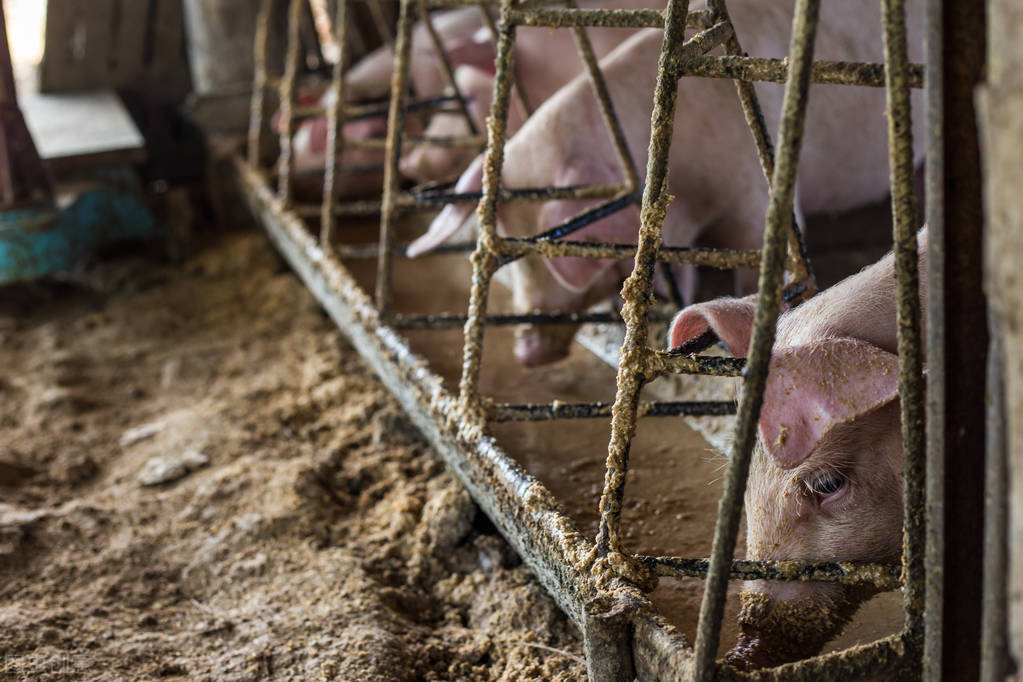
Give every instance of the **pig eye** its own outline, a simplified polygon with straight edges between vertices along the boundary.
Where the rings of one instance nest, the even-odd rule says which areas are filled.
[[[805,481],[805,485],[810,493],[819,496],[824,497],[832,495],[840,491],[846,485],[847,479],[842,475],[835,472],[822,472]]]

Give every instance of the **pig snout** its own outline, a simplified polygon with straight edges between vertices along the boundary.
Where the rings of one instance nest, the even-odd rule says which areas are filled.
[[[818,654],[827,642],[839,633],[850,620],[861,603],[875,593],[874,588],[839,586],[810,583],[787,584],[776,581],[756,581],[756,587],[742,591],[739,619],[740,633],[736,643],[724,658],[727,663],[741,670],[751,670],[773,667]]]
[[[517,329],[514,350],[514,355],[519,363],[528,367],[534,367],[555,362],[569,355],[571,342],[579,326],[573,325],[559,325],[543,327],[528,325]]]

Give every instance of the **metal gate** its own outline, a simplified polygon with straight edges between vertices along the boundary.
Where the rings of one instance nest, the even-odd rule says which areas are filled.
[[[955,125],[948,101],[964,102],[980,71],[976,50],[954,57],[941,40],[983,44],[983,11],[965,10],[953,18],[938,0],[929,3],[929,65],[928,214],[932,229],[928,341],[928,417],[925,408],[916,240],[917,215],[909,104],[910,89],[924,86],[924,68],[908,62],[903,2],[883,0],[885,64],[813,62],[819,0],[797,0],[788,60],[746,56],[722,0],[709,0],[706,9],[690,11],[687,0],[670,0],[665,10],[587,10],[536,0],[503,0],[498,7],[472,0],[402,0],[393,41],[396,63],[388,102],[349,103],[344,96],[352,8],[360,1],[377,8],[376,0],[338,0],[334,24],[341,55],[329,84],[334,98],[327,108],[296,106],[301,37],[297,26],[307,0],[290,0],[289,49],[278,74],[267,61],[268,22],[277,2],[264,0],[256,42],[256,71],[248,161],[237,162],[247,197],[276,245],[396,396],[476,500],[583,633],[591,679],[862,679],[915,677],[969,679],[980,648],[945,626],[958,603],[940,572],[955,573],[942,539],[946,469],[946,432],[969,433],[965,448],[983,451],[983,410],[978,437],[975,411],[937,422],[951,384],[967,375],[967,366],[953,367],[945,349],[971,347],[971,363],[985,363],[985,330],[944,324],[946,297],[979,293],[979,262],[959,266],[943,258],[953,234],[959,254],[979,253],[980,223],[945,220],[950,197],[979,193],[979,181],[966,188],[951,181],[955,153],[941,126]],[[796,172],[810,82],[887,88],[898,308],[900,383],[904,452],[904,552],[901,566],[732,560],[778,310],[817,291],[792,209]],[[664,192],[678,81],[681,77],[733,78],[771,193],[762,253],[663,247],[660,233],[668,198]],[[515,92],[513,57],[515,30],[520,24],[572,30],[618,154],[626,182],[616,185],[503,189],[500,179],[508,113]],[[621,518],[630,447],[639,416],[738,414],[710,558],[634,556],[622,545]],[[868,645],[750,674],[715,661],[728,580],[829,581],[904,590],[906,619],[903,632]],[[576,322],[617,323],[625,324],[614,404],[496,405],[479,391],[482,337],[487,326]],[[649,345],[653,279],[658,262],[722,267],[760,267],[759,296],[748,360],[698,355],[710,344],[668,352]],[[488,428],[498,421],[610,417],[612,425],[596,541],[581,536],[545,487],[504,454]],[[473,274],[467,315],[400,315],[392,311],[392,263],[405,254],[395,237],[396,220],[408,212],[433,210],[449,202],[478,202],[479,236],[476,243],[444,247],[444,252],[472,251]],[[409,93],[409,60],[414,22],[436,9],[478,5],[497,44],[496,87],[485,140],[474,127],[447,60],[442,63],[453,96],[421,100]],[[636,265],[624,286],[622,313],[492,315],[486,309],[493,275],[504,265],[528,255],[632,259]],[[656,90],[646,183],[642,189],[584,26],[663,27],[664,37]],[[443,186],[401,190],[397,168],[401,150],[411,145],[480,146],[487,149],[482,193],[456,193]],[[291,193],[292,142],[298,120],[325,114],[329,121],[323,203],[302,204]],[[534,238],[507,239],[496,232],[499,202],[597,198],[601,204]],[[660,576],[706,578],[695,647],[665,625],[643,593]],[[739,403],[644,402],[638,397],[644,384],[675,373],[744,377]],[[464,326],[463,373],[455,395],[400,336],[399,329]],[[342,173],[366,171],[341,167],[341,149],[384,149],[382,200],[337,202],[334,189]],[[560,240],[612,212],[639,203],[642,226],[635,246]],[[459,138],[407,138],[402,129],[409,110],[460,111],[472,134]],[[757,101],[753,81],[785,82],[782,121],[775,148]],[[267,90],[279,92],[283,118],[276,167],[261,167],[259,151],[266,141]],[[380,215],[379,241],[372,246],[337,244],[339,218]],[[345,119],[387,114],[387,139],[349,140],[341,134]],[[341,263],[341,258],[377,258],[377,288],[370,298]],[[975,499],[959,509],[961,519],[976,526],[982,516]],[[444,48],[432,28],[429,35],[441,56]],[[979,577],[958,575],[956,580],[979,585]],[[982,460],[958,466],[982,472]],[[386,22],[380,22],[381,38],[392,40]],[[962,286],[946,289],[952,275]]]

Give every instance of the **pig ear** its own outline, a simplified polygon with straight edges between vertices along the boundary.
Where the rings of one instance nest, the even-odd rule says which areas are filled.
[[[806,459],[822,439],[836,426],[850,422],[885,405],[898,397],[898,357],[862,340],[847,338],[819,340],[807,345],[779,350],[772,357],[759,425],[761,437],[768,453],[784,468],[794,467]]]
[[[477,205],[473,201],[455,204],[447,204],[431,223],[427,233],[421,236],[408,246],[406,253],[410,257],[416,257],[437,248],[455,234],[458,230],[472,214]],[[454,188],[454,193],[464,193],[481,190],[482,185],[483,165],[484,155],[480,154],[459,179]]]
[[[668,345],[670,349],[679,348],[689,341],[712,330],[734,357],[746,357],[749,344],[756,305],[756,296],[752,295],[741,299],[733,298],[722,298],[690,306],[678,313],[672,322],[668,336]]]
[[[610,243],[635,243],[638,234],[639,220],[635,207],[626,207],[579,230],[566,236],[563,241],[592,241]],[[543,260],[545,264],[561,285],[574,292],[582,292],[589,288],[597,277],[615,263],[615,259],[596,259],[576,257],[557,257]],[[591,184],[612,184],[619,181],[615,171],[601,168],[599,163],[589,163],[584,159],[575,159],[572,163],[556,170],[553,185],[558,186],[571,186]],[[539,213],[537,232],[545,231],[573,218],[583,211],[580,201],[554,201],[545,204]]]

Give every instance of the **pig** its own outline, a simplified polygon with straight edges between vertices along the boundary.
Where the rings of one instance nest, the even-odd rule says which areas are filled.
[[[480,30],[487,30],[478,7],[463,7],[454,10],[432,14],[433,25],[450,58],[456,63],[476,63],[485,62],[487,56],[493,54],[493,48],[489,46]],[[348,90],[347,99],[351,101],[385,98],[389,94],[393,68],[393,48],[386,44],[364,56],[347,71],[345,84]],[[410,61],[410,83],[419,95],[424,97],[442,94],[446,84],[433,43],[424,25],[418,22],[413,31]]]
[[[296,126],[293,142],[293,189],[298,200],[317,201],[322,197],[328,124],[325,115],[301,120]],[[493,63],[493,47],[484,48],[468,38],[484,24],[478,8],[466,7],[434,15],[434,24],[445,43],[445,48],[458,62]],[[381,99],[385,102],[389,92],[393,58],[391,47],[385,46],[370,53],[349,69],[344,86],[344,95],[347,102]],[[342,149],[341,165],[358,171],[341,175],[337,182],[337,195],[341,198],[349,198],[381,191],[383,180],[382,164],[386,161],[384,149]],[[414,31],[411,80],[412,85],[421,91],[439,94],[443,89],[442,73],[425,27],[418,25]],[[386,137],[387,119],[385,115],[346,121],[342,127],[343,139],[359,139],[382,138]],[[298,106],[328,108],[332,103],[333,92],[325,87],[301,89],[296,99]],[[405,135],[419,135],[423,133],[423,127],[417,116],[407,116],[405,122]],[[279,110],[273,117],[272,128],[281,133]]]
[[[527,105],[536,106],[544,102],[584,70],[574,37],[570,31],[521,26],[516,28],[515,70],[517,83]],[[479,132],[485,131],[485,121],[490,112],[494,80],[494,63],[496,55],[488,28],[476,32],[470,45],[464,41],[454,45],[448,51],[453,62],[459,65],[455,72],[455,81],[461,94],[467,98],[469,113]],[[418,182],[426,182],[451,177],[466,167],[474,156],[465,149],[423,146],[412,151],[403,158],[401,168],[404,175]],[[588,28],[587,33],[595,55],[598,59],[608,54],[636,31],[632,29],[610,28]],[[464,136],[471,132],[461,114],[441,113],[432,118],[425,132],[426,137]],[[514,99],[507,124],[508,135],[514,134],[523,124],[526,114]],[[649,6],[648,0],[628,0],[613,4],[617,9],[640,9]],[[578,7],[593,9],[601,8],[611,3],[588,0],[580,3]]]
[[[666,193],[673,196],[663,227],[665,245],[682,247],[700,245],[744,249],[759,249],[769,196],[756,152],[732,83],[721,79],[684,78],[680,81]],[[797,213],[840,211],[881,198],[888,189],[885,95],[882,89],[811,85],[797,192]],[[616,183],[623,177],[588,80],[581,75],[548,99],[507,143],[502,178],[505,187]],[[512,264],[513,302],[517,312],[578,311],[613,294],[633,264],[619,261],[557,258],[540,262],[524,258]],[[663,32],[653,29],[637,32],[600,62],[632,155],[642,175],[646,167],[653,95]],[[817,59],[879,61],[883,56],[879,8],[870,0],[852,0],[822,5],[816,52]],[[755,0],[733,0],[729,5],[733,23],[747,53],[780,59],[787,54],[794,0],[766,3]],[[519,202],[499,206],[499,231],[508,237],[527,237],[551,228],[596,202],[554,201],[545,203]],[[519,328],[514,351],[519,363],[535,367],[567,356],[575,327],[551,326]],[[575,233],[570,239],[635,244],[639,223],[638,209],[630,206]],[[423,254],[448,240],[471,215],[471,205],[446,206],[409,250],[410,256]],[[783,93],[782,85],[761,83],[756,86],[769,128],[777,130]],[[907,2],[911,59],[920,60],[922,0]],[[481,188],[483,161],[479,156],[458,180],[455,191],[466,192]],[[691,268],[679,268],[675,278],[686,301],[692,301],[697,280]],[[923,123],[921,94],[914,94],[913,130],[915,139],[922,137]],[[740,292],[751,291],[756,280],[747,272],[736,281]]]
[[[321,116],[302,120],[297,124],[292,142],[293,165],[292,170],[292,185],[295,196],[301,201],[318,201],[323,193],[328,124],[326,118]],[[382,184],[383,175],[380,169],[384,161],[384,149],[342,149],[341,166],[349,168],[364,167],[360,172],[346,173],[339,176],[336,185],[336,196],[346,198],[363,195],[379,190]],[[345,139],[363,139],[384,137],[386,133],[386,117],[349,120],[342,125],[342,133]],[[333,99],[331,90],[302,89],[295,100],[298,107],[329,106]],[[282,132],[282,123],[279,110],[273,117],[272,127],[278,134]],[[412,126],[413,133],[418,130]],[[414,127],[414,120],[409,124]]]
[[[472,7],[434,15],[433,22],[446,54],[454,69],[455,82],[467,103],[467,108],[477,130],[483,132],[490,109],[496,53],[489,27],[484,25],[479,9]],[[581,72],[583,68],[571,31],[519,26],[516,32],[516,74],[525,91],[521,95],[532,106],[542,103]],[[450,178],[466,167],[474,155],[465,148],[418,146],[403,155],[399,169],[405,177],[421,183]],[[389,90],[393,68],[393,51],[386,45],[366,56],[350,69],[346,77],[347,98],[352,101],[385,96]],[[421,23],[413,33],[410,80],[418,98],[442,95],[447,88],[435,47]],[[433,116],[424,133],[426,137],[451,137],[469,135],[470,129],[460,113],[441,112]],[[589,28],[587,32],[597,58],[607,54],[632,33],[633,29]],[[641,9],[649,4],[647,0],[626,0],[614,6],[626,9]],[[509,122],[509,130],[514,131],[521,126],[525,113],[517,110]],[[604,0],[585,0],[578,5],[583,8],[599,8],[609,4]]]
[[[779,316],[745,497],[747,559],[899,563],[902,543],[902,449],[898,387],[896,304],[893,255],[888,256]],[[873,588],[826,583],[747,581],[741,595],[740,636],[725,660],[742,669],[776,666],[815,654],[846,625],[861,603],[874,594]],[[689,306],[676,316],[669,331],[669,347],[677,348],[711,330],[735,357],[745,357],[751,336],[755,296],[741,299],[724,298]],[[926,228],[918,233],[921,306],[926,305]]]

